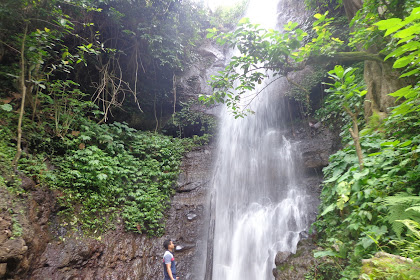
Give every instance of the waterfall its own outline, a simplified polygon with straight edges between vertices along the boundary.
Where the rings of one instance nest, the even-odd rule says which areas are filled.
[[[212,193],[213,244],[210,250],[212,257],[211,280],[273,279],[274,258],[278,251],[295,252],[301,233],[308,230],[310,222],[308,213],[315,210],[305,189],[299,181],[300,173],[298,142],[290,137],[290,130],[284,120],[287,118],[287,107],[283,101],[283,94],[286,82],[280,79],[269,86],[253,101],[251,110],[257,112],[242,119],[235,119],[226,109],[222,112]],[[278,0],[251,0],[247,14],[252,23],[258,23],[267,28],[276,28],[279,15],[277,14]]]

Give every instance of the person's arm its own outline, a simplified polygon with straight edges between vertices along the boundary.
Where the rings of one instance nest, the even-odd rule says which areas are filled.
[[[166,266],[167,272],[171,280],[175,280],[173,277],[171,269],[171,263],[167,263]]]

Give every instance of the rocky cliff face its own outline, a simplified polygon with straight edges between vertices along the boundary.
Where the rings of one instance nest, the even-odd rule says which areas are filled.
[[[214,75],[225,67],[225,55],[220,47],[214,45],[209,42],[206,42],[198,48],[198,55],[195,63],[183,74],[177,78],[177,94],[179,94],[183,100],[187,100],[191,98],[196,98],[200,94],[212,94],[212,89],[207,82],[212,74]]]
[[[295,128],[293,139],[299,142],[301,154],[300,162],[301,166],[304,171],[301,175],[300,179],[307,188],[306,188],[315,201],[319,200],[319,196],[321,191],[321,184],[323,179],[322,172],[322,168],[328,165],[329,156],[340,148],[340,139],[338,133],[327,128],[321,125],[317,128],[311,127],[305,121]],[[312,250],[317,249],[315,243],[314,236],[309,236],[308,232],[301,232],[301,240],[298,244],[295,255],[289,252],[278,252],[275,259],[276,268],[273,269],[274,278],[280,280],[296,280],[305,279],[305,274],[309,271],[311,267],[324,261],[323,259],[314,259]],[[314,222],[316,218],[316,213],[311,213]]]

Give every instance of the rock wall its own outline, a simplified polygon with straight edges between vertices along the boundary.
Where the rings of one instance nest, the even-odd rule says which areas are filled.
[[[0,186],[0,279],[22,279],[31,266],[39,257],[39,253],[43,251],[50,239],[48,229],[49,218],[55,207],[55,201],[54,194],[50,191],[39,188],[35,188],[35,182],[31,179],[27,177],[21,176],[22,182],[22,186],[28,193],[10,193],[4,186]]]
[[[325,127],[321,123],[318,128],[310,127],[307,122],[302,122],[294,128],[293,139],[299,142],[299,146],[301,154],[300,162],[301,166],[304,171],[301,175],[300,179],[307,188],[308,191],[312,196],[314,200],[319,202],[319,197],[321,190],[321,184],[323,179],[322,168],[328,165],[329,156],[338,150],[341,142],[338,132]],[[312,250],[318,248],[315,244],[314,236],[309,236],[308,232],[301,232],[301,240],[298,244],[295,255],[289,252],[278,252],[275,259],[276,268],[273,269],[273,274],[276,280],[296,280],[305,279],[305,274],[309,271],[311,267],[318,264],[324,260],[314,259]],[[316,213],[311,213],[313,222],[316,218]]]
[[[224,69],[226,57],[223,51],[220,47],[214,45],[209,42],[204,42],[203,45],[198,48],[198,55],[194,64],[184,73],[177,78],[177,94],[179,94],[183,100],[193,98],[197,98],[199,94],[212,94],[212,89],[207,82],[211,75],[217,74],[217,71]]]

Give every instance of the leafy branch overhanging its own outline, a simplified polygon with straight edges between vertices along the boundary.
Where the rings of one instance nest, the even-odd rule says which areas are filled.
[[[355,62],[367,60],[383,61],[382,55],[359,51],[351,52],[342,52],[343,41],[334,37],[328,28],[334,18],[328,18],[326,14],[315,14],[316,21],[312,24],[316,35],[309,43],[304,43],[305,38],[310,35],[298,27],[298,23],[289,22],[281,31],[263,29],[257,24],[251,24],[247,17],[240,21],[236,30],[226,33],[219,33],[217,29],[208,29],[208,38],[214,38],[219,44],[238,49],[241,53],[233,56],[226,68],[217,75],[213,76],[210,84],[214,90],[213,94],[209,96],[201,96],[200,100],[207,104],[224,103],[230,108],[235,117],[244,117],[251,111],[248,107],[249,103],[244,104],[243,99],[244,94],[256,90],[263,81],[269,77],[287,77],[288,73],[302,70],[306,65],[333,62]]]

